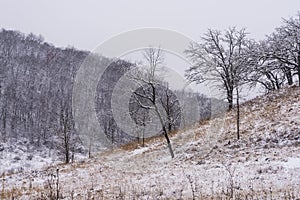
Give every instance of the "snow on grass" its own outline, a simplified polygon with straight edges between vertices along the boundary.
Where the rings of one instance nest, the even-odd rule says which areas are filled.
[[[40,147],[42,148],[31,148],[28,141],[24,140],[25,141],[20,141],[16,144],[12,142],[8,142],[3,144],[0,152],[0,175],[4,173],[4,172],[9,174],[14,173],[21,172],[30,169],[30,170],[39,169],[43,167],[48,166],[52,164],[58,163],[58,158],[55,152],[46,148]]]
[[[235,132],[235,112],[230,112],[225,115],[185,131],[179,132],[171,137],[175,158],[171,159],[164,139],[154,141],[136,149],[116,149],[101,153],[93,158],[67,165],[58,165],[34,172],[30,171],[10,175],[5,181],[5,194],[9,198],[14,195],[23,199],[34,198],[42,196],[49,198],[50,194],[55,192],[57,178],[55,169],[59,168],[59,188],[61,196],[66,199],[193,199],[206,199],[210,197],[228,199],[232,197],[236,199],[283,199],[281,198],[292,199],[300,198],[300,147],[300,114],[300,94],[299,87],[294,87],[254,99],[243,104],[241,108],[241,139],[237,142]]]
[[[285,163],[284,164],[285,167],[288,168],[294,169],[295,168],[300,168],[300,158],[288,158],[287,162]]]

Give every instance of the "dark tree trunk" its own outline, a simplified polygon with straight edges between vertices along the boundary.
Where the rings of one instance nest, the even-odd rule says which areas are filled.
[[[298,81],[299,83],[298,83],[300,87],[300,66],[299,64],[298,67]]]
[[[65,163],[69,163],[70,159],[70,158],[69,143],[67,133],[63,133],[66,135],[64,135],[65,139],[64,137],[65,149]]]
[[[172,158],[174,158],[174,153],[172,149],[171,143],[169,138],[167,130],[164,124],[162,123],[163,133],[165,138],[167,142],[168,148],[170,152]],[[161,116],[159,116],[160,120],[162,121]]]
[[[157,113],[159,119],[162,126],[163,132],[163,134],[167,142],[167,145],[170,152],[172,158],[174,158],[174,152],[173,152],[170,140],[168,134],[165,124],[164,124],[161,116],[156,105],[154,104],[153,104],[155,108],[155,112]]]
[[[237,85],[236,89],[237,95],[237,101],[236,99],[237,107],[237,119],[236,117],[237,121],[237,138],[239,141],[240,137],[240,115],[239,100],[239,90]]]
[[[300,87],[300,55],[298,56],[299,57],[298,60],[299,58],[298,62],[297,71],[298,79],[298,83]]]
[[[227,91],[227,95],[228,105],[228,109],[229,111],[232,110],[233,106],[233,91],[231,90],[229,91]]]
[[[143,129],[142,142],[142,147],[144,147],[145,143],[144,132],[146,131]]]
[[[6,142],[6,122],[7,124],[6,118],[7,116],[6,111],[3,111],[3,120],[2,118],[3,122],[3,142]]]
[[[88,158],[91,158],[91,154],[92,142],[90,140],[89,145],[88,154]]]
[[[297,44],[298,48],[297,63],[297,67],[298,81],[299,87],[300,85],[300,43]]]
[[[292,73],[290,68],[286,67],[284,70],[284,73],[287,79],[288,83],[288,85],[292,85],[293,84],[293,80]]]
[[[59,170],[57,167],[57,174],[56,187],[56,199],[58,200],[59,198],[59,190],[60,192],[59,183]]]
[[[174,158],[174,153],[172,149],[171,143],[167,133],[165,132],[166,130],[164,127],[164,135],[166,139],[168,147],[169,150],[172,158]]]

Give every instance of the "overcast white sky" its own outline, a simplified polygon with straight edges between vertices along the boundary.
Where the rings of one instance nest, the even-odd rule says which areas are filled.
[[[57,46],[62,47],[73,46],[79,49],[88,50],[92,50],[104,41],[122,32],[144,27],[154,27],[165,28],[177,31],[197,41],[202,34],[209,28],[222,30],[235,25],[239,28],[246,27],[249,33],[251,38],[259,39],[263,39],[265,35],[271,33],[275,27],[279,26],[283,18],[288,18],[294,16],[300,9],[300,0],[207,0],[191,0],[187,1],[171,0],[102,0],[6,0],[0,0],[0,28],[18,30],[25,33],[31,33],[44,36],[45,40]],[[177,59],[168,59],[167,64],[178,71],[183,76],[185,70],[189,66],[185,66]],[[198,91],[209,94],[212,92],[203,92],[203,87],[199,86],[195,87]]]
[[[24,0],[0,0],[0,28],[19,30],[20,32],[40,34],[44,36],[46,41],[50,42],[57,46],[66,46],[70,45],[80,49],[91,50],[103,41],[121,32],[137,28],[146,27],[157,27],[166,28],[178,31],[196,40],[209,28],[222,29],[235,25],[239,27],[246,27],[253,38],[262,39],[264,35],[272,32],[274,28],[280,24],[282,17],[287,18],[294,16],[300,8],[300,0],[250,0],[191,0],[187,1],[171,0],[126,0],[121,1],[111,0],[104,1],[100,0]]]

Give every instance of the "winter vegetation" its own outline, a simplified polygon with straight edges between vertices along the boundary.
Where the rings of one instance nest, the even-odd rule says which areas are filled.
[[[36,36],[32,34],[26,35],[16,31],[3,30],[0,32],[1,44],[1,83],[0,124],[2,148],[15,149],[15,145],[21,146],[21,152],[28,154],[29,159],[38,152],[43,151],[43,158],[50,157],[58,161],[63,160],[67,163],[73,160],[76,154],[80,157],[87,153],[90,155],[91,149],[84,148],[82,143],[75,128],[75,124],[72,112],[72,97],[74,78],[80,65],[90,52],[80,51],[70,47],[63,49],[57,48],[43,41],[42,36]],[[132,134],[127,134],[117,126],[112,116],[110,99],[109,98],[114,88],[112,87],[126,71],[136,65],[123,60],[114,60],[98,55],[91,55],[97,65],[109,65],[98,85],[97,90],[96,103],[95,107],[100,124],[104,129],[105,133],[113,145],[119,145],[142,137],[132,137]],[[209,102],[207,98],[199,94],[180,94],[189,99],[188,95],[192,95],[197,96],[199,103],[204,104],[204,110],[199,113],[199,118],[209,118]],[[170,106],[164,106],[167,112],[172,112],[170,98],[169,100]],[[165,91],[165,98],[169,98],[169,91]],[[137,119],[139,114],[133,111],[133,116]],[[174,123],[170,121],[169,128],[171,130]]]
[[[159,73],[164,64],[164,51],[159,47],[150,47],[143,51],[143,58],[145,62],[141,64],[114,58],[108,58],[91,52],[78,50],[72,47],[58,48],[44,41],[43,37],[4,29],[0,30],[0,165],[1,199],[300,199],[300,194],[300,65],[300,12],[290,19],[283,19],[282,24],[263,40],[257,41],[249,38],[246,28],[231,27],[223,31],[210,29],[196,42],[187,47],[185,53],[193,65],[186,71],[185,77],[189,82],[210,84],[224,92],[225,98],[220,100],[207,97],[202,94],[185,91],[172,90]],[[76,74],[80,66],[88,56],[96,64],[108,66],[98,84],[95,100],[95,111],[100,125],[112,145],[99,153],[97,139],[89,138],[89,146],[85,146],[76,127],[72,105],[72,94]],[[131,117],[138,127],[131,133],[126,132],[117,125],[113,115],[111,99],[115,84],[125,75],[139,86],[132,94],[128,107]],[[187,102],[191,99],[197,99],[198,111],[191,105],[187,104],[191,113],[196,111],[197,122],[188,123],[189,119],[183,118],[182,107],[178,100],[179,97]],[[158,132],[150,137],[145,136],[145,127],[150,120],[150,112],[157,120]],[[255,88],[263,89],[264,94],[253,99],[241,102],[241,91],[245,92]],[[222,110],[225,104],[227,110]]]
[[[294,86],[271,92],[267,95],[258,97],[241,105],[241,126],[242,132],[240,141],[235,138],[235,111],[227,112],[223,121],[217,118],[202,122],[186,130],[179,131],[170,135],[173,146],[175,157],[171,158],[163,136],[153,138],[145,141],[144,147],[139,142],[133,142],[121,147],[106,151],[96,155],[91,159],[83,159],[75,163],[54,165],[42,169],[2,175],[2,181],[3,187],[2,192],[3,198],[26,199],[32,198],[37,199],[56,199],[57,195],[62,199],[233,199],[299,199],[300,177],[299,120],[300,96],[299,87]],[[222,132],[216,140],[208,146],[209,152],[205,148],[207,141],[206,134],[215,129],[215,125],[222,123]]]

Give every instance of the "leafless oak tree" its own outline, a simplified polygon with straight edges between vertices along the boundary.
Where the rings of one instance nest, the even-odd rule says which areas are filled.
[[[221,31],[209,29],[207,33],[201,38],[201,43],[192,43],[186,51],[187,56],[190,58],[194,65],[186,71],[186,77],[192,82],[201,83],[207,81],[209,81],[217,84],[218,87],[225,90],[226,92],[229,110],[233,108],[233,95],[235,87],[241,79],[240,75],[241,69],[245,66],[241,65],[245,63],[241,62],[243,61],[242,50],[245,46],[247,42],[247,34],[245,29],[238,29],[234,27],[226,30],[224,34]]]
[[[221,89],[225,90],[228,103],[228,109],[230,110],[233,108],[234,90],[236,90],[237,116],[237,137],[239,140],[239,117],[240,119],[239,100],[240,97],[239,92],[241,85],[245,84],[244,76],[249,63],[245,50],[249,42],[247,38],[247,34],[245,29],[238,29],[234,27],[226,30],[224,34],[221,31],[209,29],[207,33],[201,38],[203,42],[199,43],[192,43],[186,51],[186,53],[193,63],[194,65],[186,71],[186,77],[192,82],[201,83],[207,81],[214,83]]]

